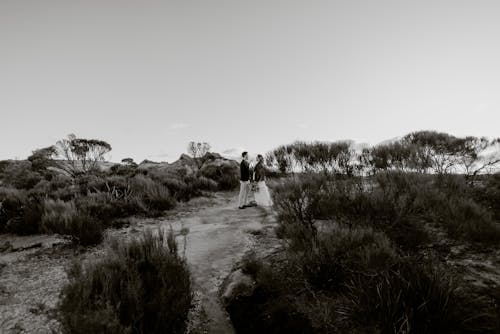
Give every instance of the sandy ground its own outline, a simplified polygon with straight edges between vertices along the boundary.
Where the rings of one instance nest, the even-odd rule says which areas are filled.
[[[262,208],[253,207],[242,210],[237,209],[236,193],[219,193],[211,198],[198,198],[179,206],[160,219],[132,219],[129,226],[119,229],[110,230],[107,236],[127,239],[138,235],[145,229],[172,228],[176,234],[180,250],[184,253],[191,270],[195,292],[195,302],[189,316],[189,332],[194,334],[201,333],[233,333],[234,331],[227,315],[220,302],[219,291],[224,278],[230,274],[234,266],[246,252],[255,247],[255,237],[264,226],[271,226],[268,212]],[[67,279],[65,271],[73,260],[87,261],[95,259],[105,251],[105,242],[101,246],[85,249],[74,249],[66,239],[55,236],[46,236],[16,237],[9,235],[0,235],[0,333],[57,333],[61,331],[53,310],[59,300],[59,294]]]

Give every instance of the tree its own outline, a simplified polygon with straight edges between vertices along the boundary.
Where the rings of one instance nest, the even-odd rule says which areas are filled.
[[[27,158],[31,163],[32,170],[39,172],[43,174],[47,173],[47,169],[50,167],[54,167],[55,165],[53,158],[57,154],[57,150],[55,146],[51,146],[39,149],[33,151],[31,155]]]
[[[187,149],[189,154],[193,157],[199,168],[201,164],[201,163],[198,158],[201,158],[210,151],[211,147],[210,143],[204,142],[196,142],[192,141],[188,143],[188,147]]]
[[[128,166],[132,167],[136,167],[138,166],[133,159],[134,158],[125,158],[121,160],[122,163]]]
[[[84,174],[90,171],[98,168],[98,163],[104,160],[104,156],[113,148],[106,142],[101,140],[77,138],[74,134],[70,134],[66,139],[59,140],[56,144],[56,155],[59,160],[58,163],[58,168],[68,173],[69,175],[74,177],[80,174]]]
[[[459,154],[463,145],[463,139],[455,137],[446,133],[433,131],[417,131],[409,134],[402,138],[402,145],[414,145],[415,150],[413,159],[417,167],[425,171],[429,168],[438,174],[449,174],[459,163]]]
[[[416,170],[421,171],[428,167],[426,160],[418,160],[422,158],[418,153],[418,148],[416,145],[405,142],[397,141],[395,142],[376,146],[371,149],[370,152],[364,152],[364,161],[370,164],[374,170],[389,170],[393,169],[405,171]]]
[[[282,145],[266,154],[266,164],[270,167],[276,167],[283,174],[292,173],[294,170],[296,159],[293,145]]]
[[[489,139],[485,137],[480,137],[468,136],[463,139],[460,151],[459,159],[464,169],[466,175],[470,182],[473,182],[474,178],[480,173],[496,167],[500,165],[500,138],[493,139]]]

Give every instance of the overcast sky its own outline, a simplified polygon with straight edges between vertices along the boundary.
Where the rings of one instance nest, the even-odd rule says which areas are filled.
[[[207,141],[218,151],[234,148],[243,148],[261,154],[274,147],[297,139],[312,140],[351,139],[372,144],[419,129],[435,129],[458,135],[500,136],[500,0],[403,1],[351,0],[342,1],[206,0],[153,1],[67,0],[0,0],[0,159],[26,157],[34,149],[50,145],[71,132],[81,137],[104,139],[113,146],[111,160],[118,161],[125,157],[171,161],[184,151],[189,140]]]

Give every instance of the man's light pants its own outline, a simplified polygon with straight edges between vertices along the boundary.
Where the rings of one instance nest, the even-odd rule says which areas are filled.
[[[247,201],[250,188],[250,182],[248,181],[240,181],[240,185],[239,202],[239,207],[243,207],[243,206],[247,205]]]

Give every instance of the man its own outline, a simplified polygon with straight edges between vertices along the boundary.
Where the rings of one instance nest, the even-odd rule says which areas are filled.
[[[248,195],[250,187],[250,171],[248,159],[248,152],[242,152],[242,160],[240,164],[240,184],[239,205],[239,209],[243,209],[247,207],[247,203]]]

